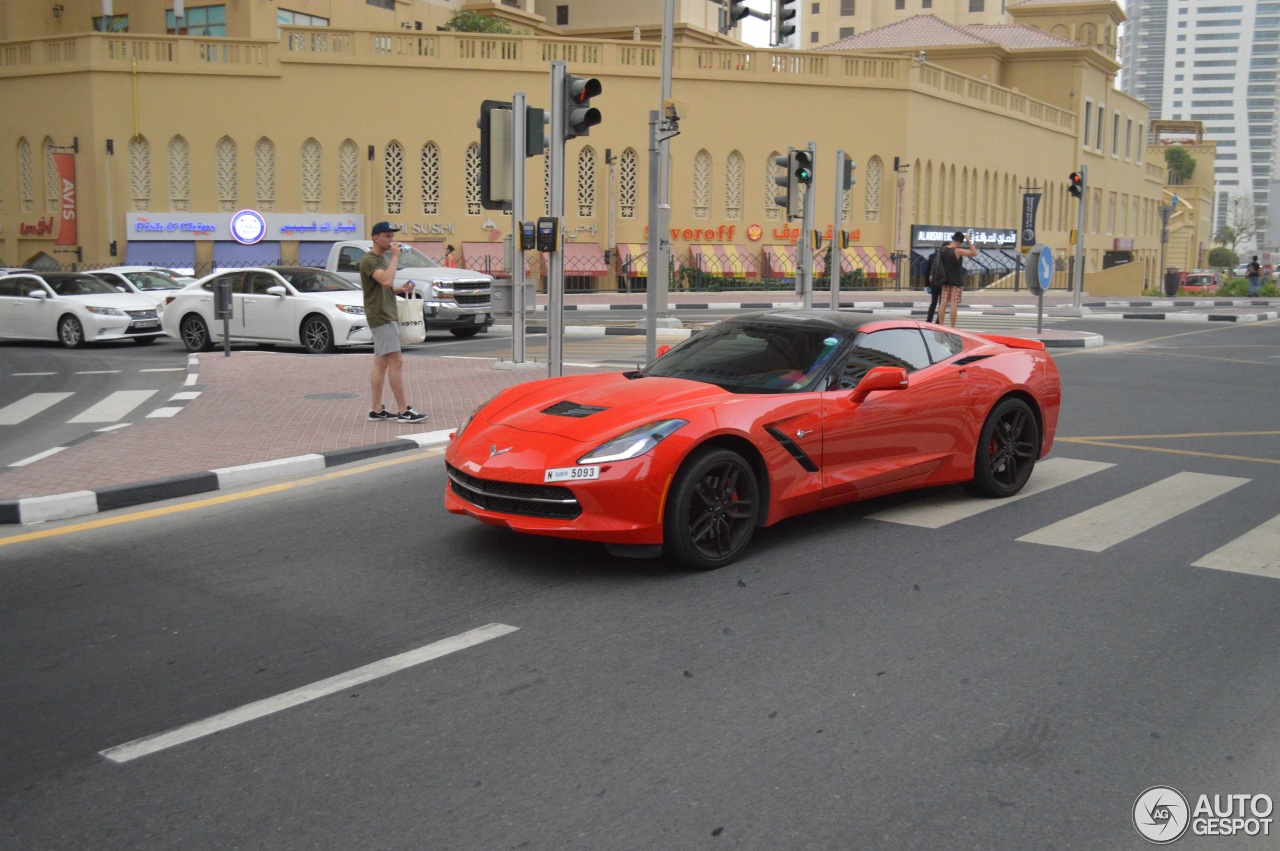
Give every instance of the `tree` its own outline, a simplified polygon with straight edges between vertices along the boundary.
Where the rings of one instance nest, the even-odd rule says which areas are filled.
[[[480,33],[514,34],[515,30],[506,20],[472,11],[464,10],[458,10],[441,29],[448,31]]]
[[[1196,161],[1185,147],[1176,145],[1165,148],[1164,157],[1168,171],[1170,185],[1178,185],[1185,184],[1194,174],[1196,167]]]
[[[1208,266],[1213,268],[1232,269],[1236,266],[1239,261],[1236,253],[1225,247],[1215,247],[1208,252],[1207,259]]]
[[[1226,214],[1226,219],[1215,234],[1214,241],[1230,248],[1232,252],[1238,255],[1241,245],[1251,242],[1266,228],[1266,218],[1257,215],[1252,201],[1247,195],[1236,195],[1229,199]]]

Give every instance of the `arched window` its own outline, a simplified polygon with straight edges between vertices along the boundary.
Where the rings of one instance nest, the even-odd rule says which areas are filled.
[[[627,148],[620,157],[619,180],[619,198],[621,219],[636,219],[637,211],[638,183],[638,159],[635,149]]]
[[[130,191],[133,210],[151,210],[152,187],[151,178],[151,153],[149,141],[140,135],[132,138],[129,145]]]
[[[693,172],[693,219],[704,220],[710,218],[711,202],[711,176],[712,166],[711,155],[704,149],[700,149],[695,156]]]
[[[577,194],[578,200],[578,216],[585,218],[591,218],[595,216],[596,163],[596,155],[594,149],[589,146],[584,146],[579,153],[578,160]]]
[[[215,152],[216,174],[216,186],[219,211],[231,212],[235,210],[238,202],[237,144],[228,136],[224,136],[217,142]]]
[[[439,146],[429,141],[422,147],[420,159],[422,211],[424,215],[438,215],[440,202],[440,169],[441,155]]]
[[[303,144],[300,154],[301,168],[301,193],[304,212],[320,212],[322,200],[322,152],[319,142],[313,138],[308,138]]]
[[[397,141],[392,140],[386,147],[384,165],[384,195],[386,211],[389,215],[400,216],[403,211],[404,183],[404,150],[402,145]]]
[[[866,171],[864,196],[865,212],[865,222],[879,222],[881,218],[881,207],[883,164],[882,160],[877,156],[873,156],[867,164]],[[853,190],[845,190],[845,212],[849,211],[849,196]]]
[[[764,171],[765,179],[765,219],[771,221],[779,221],[782,217],[782,209],[776,205],[775,198],[781,191],[775,180],[776,177],[782,176],[783,171],[775,162],[775,158],[781,155],[776,151],[772,151],[767,158]]]
[[[32,160],[30,144],[25,138],[20,138],[18,145],[18,165],[22,212],[29,213],[34,212],[34,189]]]
[[[169,184],[170,210],[176,212],[184,212],[190,210],[190,146],[186,139],[179,135],[172,138],[169,144]]]
[[[738,221],[742,219],[743,193],[745,162],[742,154],[735,150],[730,152],[726,160],[725,191],[725,218],[731,221]]]
[[[342,142],[339,148],[338,164],[339,198],[342,213],[354,213],[358,211],[359,197],[359,157],[357,145],[352,140],[348,139]]]
[[[275,178],[276,168],[274,143],[266,137],[261,137],[255,145],[255,196],[258,209],[264,211],[274,211],[275,195]]]
[[[466,182],[466,211],[468,215],[477,216],[482,214],[480,180],[480,156],[478,143],[473,143],[467,147],[466,156],[465,170]]]
[[[48,215],[58,216],[60,212],[61,183],[58,169],[53,158],[54,150],[54,144],[52,138],[46,137],[42,146],[45,152],[44,161],[46,205],[45,210]]]

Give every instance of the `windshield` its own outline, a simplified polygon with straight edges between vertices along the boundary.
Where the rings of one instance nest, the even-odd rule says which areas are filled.
[[[277,269],[278,273],[283,277],[299,292],[328,292],[357,290],[361,289],[360,285],[349,281],[325,270],[307,268],[309,269]]]
[[[45,280],[58,296],[79,296],[84,295],[119,294],[119,290],[114,286],[90,275],[45,276]]]
[[[145,291],[182,289],[185,285],[166,273],[160,271],[152,270],[152,271],[124,273],[124,276],[140,290]]]
[[[772,322],[751,323],[730,321],[718,324],[689,339],[647,366],[642,372],[644,376],[681,378],[715,384],[730,392],[743,393],[797,392],[814,388],[848,335],[842,330],[822,326],[788,325]]]
[[[441,264],[435,261],[414,247],[405,245],[401,253],[398,264],[398,268],[402,269],[423,268],[442,268]]]

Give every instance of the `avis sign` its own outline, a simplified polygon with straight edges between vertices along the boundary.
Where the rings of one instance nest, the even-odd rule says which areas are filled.
[[[55,245],[68,246],[78,245],[75,169],[74,155],[70,153],[53,153],[51,156],[58,172],[61,190],[60,195],[60,219]]]

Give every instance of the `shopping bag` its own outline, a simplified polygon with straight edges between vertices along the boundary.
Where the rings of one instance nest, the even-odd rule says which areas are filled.
[[[422,300],[417,298],[409,298],[407,299],[397,299],[397,305],[400,340],[401,344],[413,344],[425,342],[425,328],[423,304]]]

